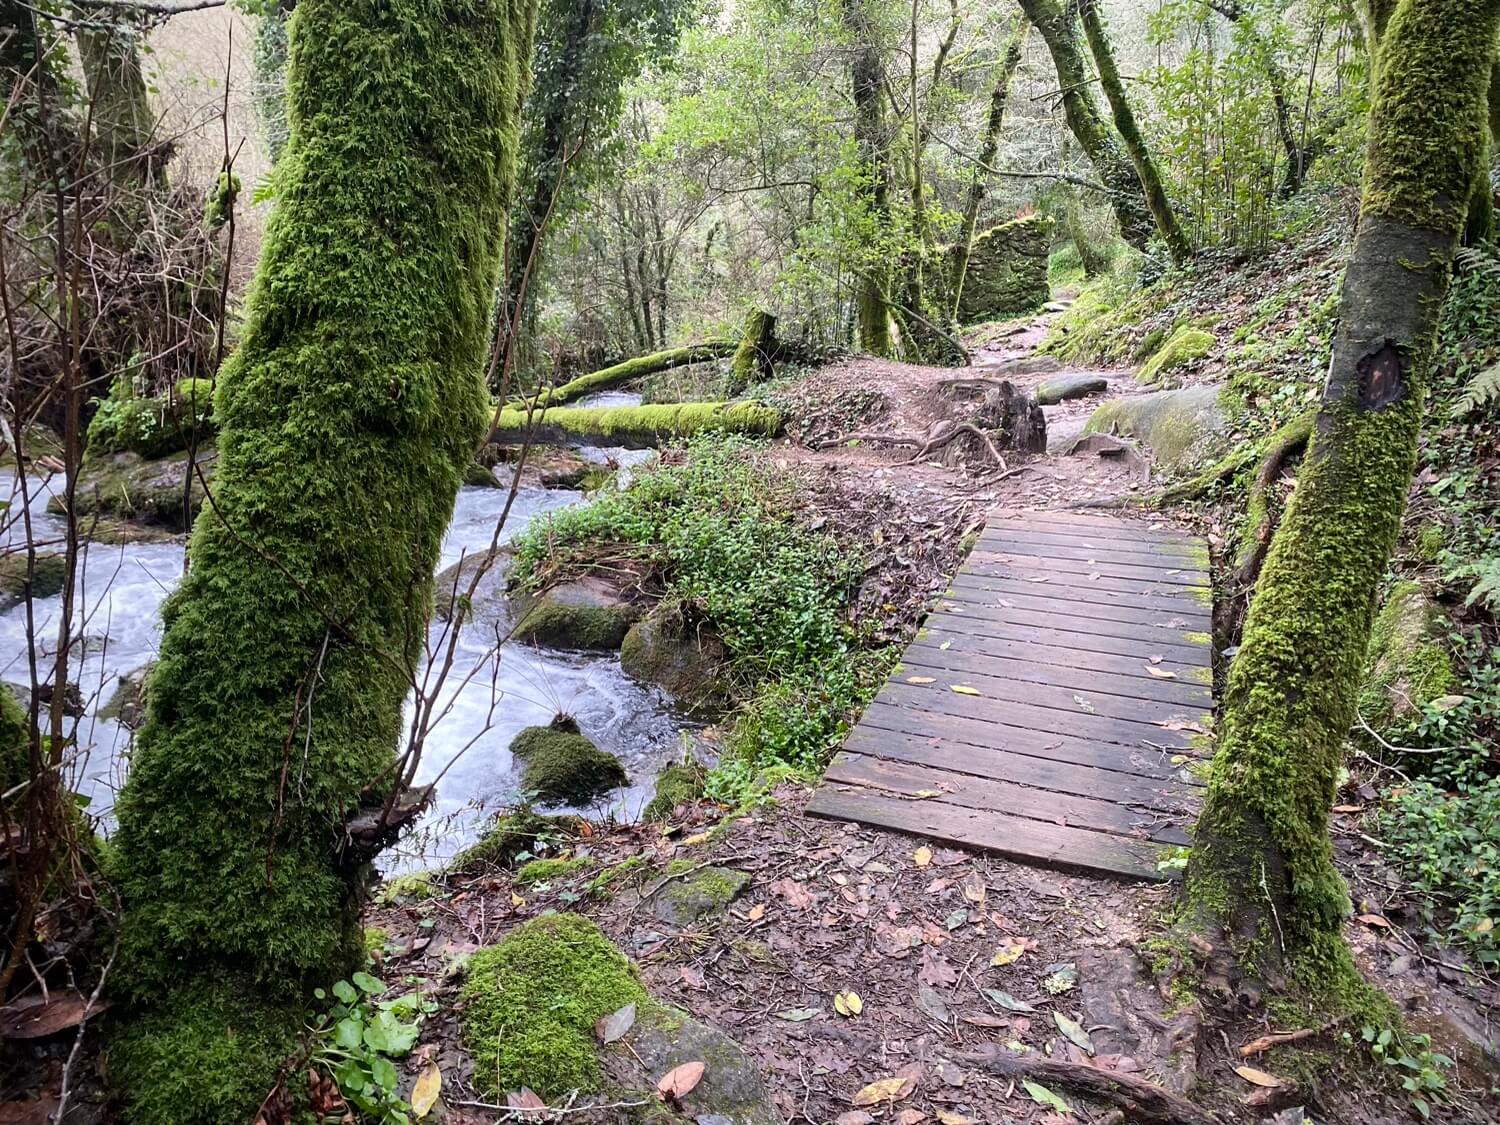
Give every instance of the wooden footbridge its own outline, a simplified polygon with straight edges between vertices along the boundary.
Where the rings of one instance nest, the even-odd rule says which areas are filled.
[[[1205,545],[1183,533],[1136,520],[1048,511],[996,513],[895,672],[843,745],[807,811],[996,852],[1021,861],[1079,871],[1152,879],[1165,878],[1159,863],[1166,848],[1186,843],[1199,783],[1195,770],[1212,705],[1210,682],[1210,590]]]

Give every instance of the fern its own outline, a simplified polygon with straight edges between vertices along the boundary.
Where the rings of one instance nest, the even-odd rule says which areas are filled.
[[[1454,416],[1463,416],[1500,400],[1500,364],[1493,364],[1471,377],[1454,407]],[[1500,250],[1491,244],[1460,248],[1457,252],[1456,261],[1459,271],[1464,274],[1479,275],[1487,286],[1500,287]]]
[[[1456,260],[1461,270],[1483,273],[1496,281],[1500,281],[1500,250],[1493,246],[1481,245],[1470,247],[1461,247],[1456,253]]]
[[[1500,401],[1500,362],[1480,372],[1470,380],[1454,408],[1455,415],[1462,416],[1474,411],[1489,403]]]

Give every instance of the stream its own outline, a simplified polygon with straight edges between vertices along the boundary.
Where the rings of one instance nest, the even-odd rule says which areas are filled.
[[[633,821],[650,796],[659,767],[680,754],[681,719],[661,691],[634,683],[622,673],[617,655],[564,653],[508,643],[501,648],[498,676],[486,662],[494,643],[479,606],[477,621],[463,630],[416,779],[418,783],[439,782],[436,801],[415,830],[381,858],[386,871],[413,870],[438,864],[479,837],[492,811],[516,801],[518,776],[507,747],[524,726],[547,723],[559,709],[574,715],[585,733],[622,760],[631,782],[591,810]],[[112,823],[110,812],[126,770],[132,734],[124,725],[98,715],[113,696],[120,679],[154,660],[161,635],[160,605],[182,575],[185,552],[182,541],[120,545],[89,543],[80,576],[81,636],[71,670],[86,703],[75,734],[82,751],[71,764],[68,780],[107,833]],[[463,487],[442,547],[438,570],[487,549],[510,489]],[[0,679],[16,685],[29,682],[27,617],[24,603],[0,615]],[[537,514],[588,502],[581,492],[522,486],[500,540],[514,539]],[[34,601],[39,661],[55,650],[61,596]],[[39,542],[62,537],[64,522],[45,511],[49,495],[40,479],[31,479],[34,535]],[[615,460],[621,467],[620,484],[651,452],[582,450],[590,460]],[[633,405],[640,396],[608,392],[585,401],[590,405]],[[441,662],[445,624],[432,622],[428,650]],[[19,519],[8,534],[0,534],[0,549],[21,542],[23,531]],[[16,480],[10,478],[7,492],[20,499]]]

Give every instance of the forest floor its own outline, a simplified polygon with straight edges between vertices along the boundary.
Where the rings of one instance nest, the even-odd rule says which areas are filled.
[[[490,1122],[497,1116],[472,1089],[472,1063],[460,1042],[453,962],[552,909],[587,914],[638,964],[651,993],[728,1032],[759,1067],[787,1121],[837,1125],[1144,1120],[1083,1097],[1066,1081],[1037,1089],[986,1073],[980,1056],[996,1044],[1025,1044],[1035,1057],[1156,1081],[1226,1121],[1277,1119],[1364,1123],[1413,1121],[1414,1109],[1369,1056],[1340,1042],[1349,1028],[1324,1026],[1316,1014],[1242,1017],[1206,1013],[1187,986],[1180,956],[1162,936],[1172,901],[1171,888],[1060,874],[954,849],[934,848],[903,834],[805,817],[806,787],[787,784],[762,808],[736,812],[701,802],[670,827],[598,824],[568,847],[587,869],[549,884],[518,885],[505,870],[438,879],[431,895],[372,908],[366,922],[384,932],[383,969],[434,991],[442,1006],[424,1027],[419,1057],[439,1061],[450,1122]],[[820,521],[857,528],[878,547],[860,601],[885,616],[891,641],[908,634],[961,559],[960,540],[991,508],[1056,506],[1118,497],[1149,487],[1144,467],[1122,458],[1060,452],[1102,396],[1049,408],[1050,454],[1009,458],[1007,468],[957,469],[869,437],[873,433],[921,437],[936,415],[933,390],[955,371],[856,358],[820,367],[787,391],[801,439],[775,449],[775,464],[808,479]],[[1494,988],[1401,928],[1399,887],[1359,824],[1370,794],[1354,791],[1336,816],[1336,842],[1358,906],[1347,933],[1364,970],[1404,1005],[1411,1025],[1460,1062],[1447,1081],[1454,1101],[1433,1111],[1440,1121],[1494,1120],[1500,1109],[1480,1049],[1500,1008]],[[656,913],[669,862],[743,871],[750,879],[725,912],[676,926]],[[1028,362],[1046,327],[1037,319],[978,351],[973,374],[1007,378],[1029,390],[1058,372],[1055,364]],[[888,1078],[909,1078],[897,1099],[862,1107],[859,1091]],[[1307,1031],[1304,1041],[1245,1056],[1239,1048],[1264,1034]],[[605,892],[590,889],[593,878],[610,868],[632,873]],[[1109,370],[1110,393],[1139,393],[1128,371]],[[859,994],[862,1011],[841,1015],[833,1000],[842,991]]]

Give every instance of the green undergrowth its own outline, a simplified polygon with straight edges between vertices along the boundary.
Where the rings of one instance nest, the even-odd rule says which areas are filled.
[[[120,452],[133,452],[149,459],[160,458],[186,448],[196,431],[200,441],[211,440],[215,432],[213,419],[212,384],[208,379],[184,378],[165,394],[157,396],[135,396],[126,380],[116,380],[108,398],[99,400],[87,432],[87,452],[96,456]]]
[[[726,690],[739,706],[726,728],[726,751],[707,788],[718,799],[737,800],[749,793],[762,769],[780,766],[811,773],[820,770],[853,714],[876,689],[887,657],[862,645],[859,631],[848,622],[849,602],[860,572],[860,559],[827,532],[811,530],[797,477],[775,469],[764,446],[740,437],[694,440],[683,463],[661,464],[640,474],[630,488],[587,505],[541,516],[517,543],[513,578],[530,586],[587,570],[597,557],[633,554],[686,622],[701,623],[723,640],[728,657]]]

